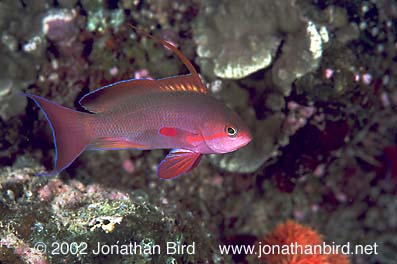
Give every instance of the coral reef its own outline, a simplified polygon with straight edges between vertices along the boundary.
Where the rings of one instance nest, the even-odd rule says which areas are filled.
[[[150,203],[144,192],[125,192],[104,187],[97,184],[86,185],[76,180],[66,183],[59,179],[39,178],[31,175],[39,168],[26,166],[22,169],[9,167],[1,169],[0,176],[2,187],[1,198],[2,212],[9,212],[1,218],[0,244],[2,252],[0,258],[2,262],[9,263],[17,259],[23,260],[27,263],[56,263],[81,261],[91,263],[97,262],[106,263],[121,261],[132,263],[199,263],[216,257],[213,241],[210,240],[209,231],[198,226],[191,215],[177,211],[169,206],[161,208]],[[127,245],[131,244],[146,247],[157,245],[164,250],[163,254],[155,253],[140,254],[138,246],[135,255],[133,250],[128,254],[117,253],[111,254],[95,254],[98,242],[107,245]],[[174,243],[179,246],[194,244],[196,252],[201,254],[190,254],[180,251],[168,254],[164,253],[167,243]],[[74,253],[62,253],[62,249],[57,249],[58,242],[77,247]],[[13,215],[18,211],[18,216]]]
[[[213,64],[213,71],[216,76],[224,78],[241,78],[267,66],[271,63],[281,40],[276,33],[278,26],[278,17],[283,15],[277,12],[280,12],[290,5],[286,1],[279,4],[272,4],[271,2],[255,1],[251,3],[235,1],[206,1],[201,9],[203,13],[199,18],[196,32],[197,50],[199,57],[204,58],[203,65]],[[241,17],[249,17],[253,20],[240,20]],[[224,23],[227,19],[231,23]],[[253,25],[250,21],[256,21]],[[221,46],[217,43],[225,43]],[[252,9],[252,5],[257,6]]]
[[[246,254],[221,254],[217,245],[254,245],[265,238],[275,243],[274,236],[305,241],[307,237],[285,236],[286,232],[299,231],[318,241],[356,245],[379,244],[379,254],[349,254],[349,261],[354,264],[395,263],[397,248],[396,200],[397,190],[397,62],[397,5],[395,1],[312,1],[306,0],[266,1],[229,1],[200,0],[189,1],[65,0],[16,1],[0,1],[0,67],[0,247],[0,263],[258,263],[257,256]],[[133,31],[129,24],[145,29],[177,46],[194,64],[211,93],[234,110],[248,123],[254,138],[251,144],[232,154],[206,156],[194,171],[171,181],[161,181],[156,176],[156,167],[168,150],[87,151],[62,173],[51,178],[37,177],[35,173],[51,169],[54,154],[51,130],[37,107],[19,94],[34,93],[73,109],[84,110],[77,104],[81,96],[103,85],[130,78],[161,78],[186,73],[187,69],[171,52]],[[109,244],[165,245],[167,241],[186,246],[195,243],[196,254],[137,254],[133,255],[53,254],[37,246],[40,241],[50,248],[53,243],[64,242],[75,250],[86,243],[91,251],[98,242]],[[345,258],[327,256],[329,263],[348,263]],[[315,256],[318,262],[326,261],[325,256]],[[325,236],[320,238],[309,226]]]
[[[295,250],[299,251],[299,246],[302,246],[303,249],[308,246],[322,245],[323,241],[320,235],[315,231],[308,227],[299,224],[290,220],[278,225],[264,240],[259,242],[257,245],[262,244],[270,246],[277,246],[274,248],[281,248],[284,246],[297,245]],[[350,262],[346,256],[339,254],[323,254],[315,252],[311,254],[300,253],[292,254],[280,254],[278,251],[273,254],[269,254],[261,256],[261,260],[265,260],[267,263],[282,264],[295,264],[302,263],[325,264],[329,263],[340,264],[349,264]]]
[[[230,1],[206,1],[202,8],[202,13],[198,20],[196,32],[197,52],[200,57],[203,70],[209,75],[213,67],[213,74],[219,77],[238,79],[245,77],[259,70],[271,65],[276,55],[276,50],[281,49],[281,56],[276,61],[271,69],[273,81],[284,95],[289,95],[291,91],[291,85],[294,80],[317,69],[323,50],[323,42],[328,42],[329,38],[326,27],[316,26],[313,21],[303,15],[296,1],[252,1],[248,2]],[[242,17],[249,17],[249,19],[239,19]],[[222,21],[229,21],[227,24]]]

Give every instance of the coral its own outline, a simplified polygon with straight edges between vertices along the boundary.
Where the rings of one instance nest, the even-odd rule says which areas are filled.
[[[18,93],[18,85],[20,85],[20,82],[6,78],[7,79],[0,79],[0,116],[3,120],[7,121],[11,118],[18,115],[23,112],[27,104],[27,99],[19,94]]]
[[[9,263],[245,263],[258,263],[258,259],[242,255],[219,255],[216,244],[250,245],[267,235],[280,222],[291,219],[315,226],[325,238],[338,244],[364,245],[378,243],[379,255],[348,255],[352,263],[395,263],[397,249],[396,204],[397,163],[396,118],[397,100],[396,17],[397,3],[391,0],[379,1],[269,1],[199,1],[61,0],[20,1],[2,0],[0,7],[0,134],[0,262]],[[36,177],[33,173],[51,168],[54,154],[50,129],[39,109],[18,94],[22,92],[35,93],[74,109],[79,109],[77,102],[82,95],[103,85],[129,78],[158,78],[187,73],[186,68],[170,52],[132,30],[127,23],[133,24],[173,43],[193,62],[212,93],[241,115],[249,124],[254,136],[253,143],[240,151],[226,155],[211,156],[202,160],[200,166],[189,174],[171,181],[159,181],[155,175],[156,167],[168,150],[141,151],[133,150],[87,152],[65,171],[53,178]],[[57,241],[123,243],[130,240],[144,246],[160,243],[165,239],[187,245],[195,240],[198,254],[166,256],[54,256],[38,252],[34,247],[35,242],[42,241],[48,244]],[[349,263],[344,256],[335,255],[327,257],[328,263]],[[304,226],[293,230],[308,230]]]
[[[75,40],[77,31],[78,30],[75,21],[76,16],[76,12],[74,9],[70,10],[66,9],[55,9],[50,11],[43,17],[42,24],[42,30],[44,35],[50,40],[57,43],[57,45],[69,45]]]
[[[284,124],[284,129],[286,130],[286,134],[290,135],[294,134],[297,130],[303,127],[307,124],[307,120],[311,118],[315,112],[316,111],[315,107],[309,106],[302,106],[296,103],[296,102],[290,101],[292,102],[288,102],[287,106],[289,110],[288,116],[286,118]]]
[[[195,38],[198,44],[197,48],[197,52],[201,58],[201,63],[205,68],[210,68],[213,63],[213,70],[215,75],[224,78],[241,78],[267,66],[272,62],[276,50],[281,40],[276,33],[278,14],[274,13],[278,6],[278,4],[273,5],[269,2],[257,1],[253,3],[246,3],[235,1],[204,1],[197,23]],[[280,10],[289,5],[287,4],[281,4]],[[248,17],[248,20],[240,20],[239,17]],[[225,20],[231,21],[229,23],[221,23]]]
[[[51,70],[63,65],[52,56],[47,53],[50,46],[54,44],[60,47],[74,47],[71,43],[76,43],[76,37],[78,30],[74,20],[76,14],[75,10],[61,10],[53,8],[44,1],[27,2],[3,1],[0,4],[0,23],[1,35],[0,54],[2,58],[0,65],[3,69],[0,74],[0,122],[10,128],[5,131],[1,145],[8,149],[0,152],[1,159],[10,165],[10,159],[18,152],[17,148],[24,138],[15,136],[18,130],[33,131],[22,127],[32,123],[21,118],[20,114],[24,112],[29,105],[25,97],[20,95],[30,88],[40,87],[40,94],[47,94],[54,84],[59,85],[59,74]],[[77,70],[78,66],[69,67],[70,71]],[[64,90],[73,93],[74,89]],[[65,96],[65,101],[71,97]],[[28,115],[33,113],[28,110]],[[47,74],[49,68],[51,72]],[[61,87],[57,87],[58,92]],[[75,80],[70,79],[71,83]]]
[[[304,23],[303,29],[288,35],[282,48],[280,57],[274,64],[272,70],[272,77],[275,84],[280,87],[282,92],[285,96],[289,95],[292,89],[291,86],[294,80],[303,76],[308,73],[315,71],[318,67],[323,51],[323,42],[326,42],[328,37],[327,29],[324,27],[318,30],[315,24],[311,20]],[[320,33],[321,29],[324,32],[322,37]]]
[[[96,31],[103,32],[107,31],[109,27],[115,29],[113,30],[118,31],[119,27],[124,23],[125,18],[124,13],[122,9],[116,9],[112,11],[106,9],[104,5],[104,1],[98,0],[85,0],[81,2],[83,6],[88,12],[87,25],[87,31]]]
[[[33,171],[39,169],[35,167],[20,169],[8,167],[0,170],[1,189],[0,196],[0,202],[3,212],[10,212],[0,218],[0,225],[5,227],[0,232],[0,245],[4,248],[10,249],[16,257],[23,259],[27,263],[47,263],[47,260],[53,263],[82,261],[87,262],[93,262],[97,258],[94,254],[80,255],[71,254],[67,256],[53,254],[49,251],[45,252],[39,251],[34,245],[43,242],[49,249],[53,243],[61,241],[68,242],[88,243],[90,250],[94,250],[98,242],[105,244],[127,244],[131,242],[156,244],[165,250],[167,242],[174,242],[182,245],[195,244],[195,251],[201,251],[199,255],[190,255],[186,253],[175,254],[149,255],[141,254],[125,256],[101,255],[102,263],[110,263],[121,259],[135,263],[165,263],[170,257],[179,262],[202,262],[210,260],[213,253],[212,242],[201,234],[208,232],[198,227],[192,217],[176,211],[162,209],[148,202],[142,192],[131,192],[127,193],[94,184],[87,185],[75,180],[65,182],[59,179],[54,179],[31,177]],[[21,188],[31,196],[21,196],[17,191]],[[5,261],[5,257],[0,255],[0,261]]]
[[[0,28],[1,34],[0,57],[1,55],[0,67],[3,69],[0,74],[0,117],[7,122],[12,117],[21,114],[26,106],[26,99],[18,96],[22,89],[33,83],[35,80],[37,72],[37,65],[41,64],[44,60],[45,42],[40,34],[40,27],[39,22],[42,14],[45,9],[44,5],[41,1],[28,3],[25,7],[22,3],[13,1],[2,1],[0,4]],[[24,12],[29,9],[29,13]]]
[[[268,66],[272,63],[276,52],[280,47],[280,42],[285,42],[281,47],[281,57],[275,61],[272,71],[273,81],[281,90],[284,95],[290,95],[291,85],[294,80],[317,69],[322,53],[322,43],[328,41],[327,29],[325,27],[319,28],[311,21],[303,16],[295,1],[284,1],[278,2],[266,1],[241,2],[237,1],[205,1],[198,19],[196,32],[197,52],[201,59],[201,63],[206,73],[210,73],[213,64],[213,72],[217,77],[240,79]],[[226,19],[231,23],[221,23]],[[238,19],[242,17],[246,18],[244,20]],[[282,39],[281,35],[287,36]]]
[[[308,245],[321,245],[323,241],[320,235],[315,231],[310,228],[297,223],[291,220],[284,223],[280,224],[260,243],[271,246],[277,245],[281,246],[294,244],[303,246]],[[331,263],[338,264],[346,264],[350,263],[347,257],[342,255],[312,254],[274,254],[262,255],[261,259],[273,264],[295,264],[302,263],[325,264]]]
[[[2,234],[3,236],[0,241],[0,247],[4,248],[13,249],[13,252],[17,258],[28,264],[44,264],[48,263],[47,258],[44,254],[37,249],[29,245],[19,238],[13,233],[8,234]],[[16,260],[12,260],[11,257],[8,259],[4,259],[4,261],[9,261],[16,264]],[[5,228],[10,228],[10,226],[5,226]]]

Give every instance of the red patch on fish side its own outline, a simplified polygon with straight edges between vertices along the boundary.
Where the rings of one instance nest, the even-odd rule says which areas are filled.
[[[175,128],[168,127],[164,127],[159,130],[159,133],[164,136],[173,137],[177,135],[177,129]]]
[[[199,135],[189,135],[186,137],[186,141],[191,144],[196,143],[194,142],[199,142],[203,140],[203,137]]]
[[[204,140],[212,140],[220,138],[225,137],[225,133],[223,132],[219,132],[221,133],[216,133],[211,135],[203,136],[196,134],[198,135],[189,135],[186,137],[186,141],[191,144],[195,143],[196,142],[200,142]]]

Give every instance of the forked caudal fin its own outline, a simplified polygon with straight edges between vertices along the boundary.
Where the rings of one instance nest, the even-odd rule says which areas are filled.
[[[39,107],[42,111],[50,125],[53,137],[55,149],[55,153],[54,170],[44,175],[53,175],[61,171],[70,165],[85,149],[90,142],[90,137],[85,128],[83,121],[91,118],[89,114],[75,111],[62,106],[36,95],[30,94],[23,94],[32,99]]]

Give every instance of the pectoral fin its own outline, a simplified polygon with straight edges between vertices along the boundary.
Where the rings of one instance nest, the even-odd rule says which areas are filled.
[[[182,174],[190,171],[197,166],[201,158],[202,154],[193,152],[189,150],[183,149],[173,149],[158,166],[157,174],[160,178],[165,179],[171,179],[176,177]]]

